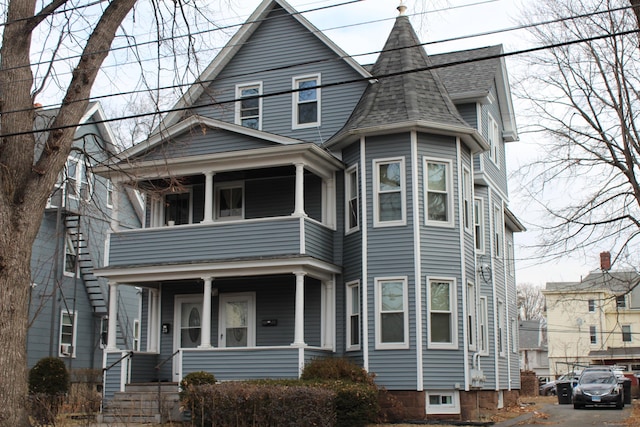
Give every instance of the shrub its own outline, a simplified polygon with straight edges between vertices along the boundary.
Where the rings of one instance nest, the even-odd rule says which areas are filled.
[[[30,371],[28,380],[29,384],[29,390],[30,414],[36,422],[43,424],[53,424],[63,401],[64,397],[68,392],[70,387],[69,374],[63,361],[57,358],[50,357],[39,360]]]
[[[238,427],[253,426],[324,426],[329,427],[335,425],[335,414],[334,407],[335,393],[327,388],[306,387],[300,384],[296,386],[263,383],[235,382],[228,382],[220,384],[192,387],[193,392],[182,401],[183,407],[192,409],[192,424],[199,426],[221,425],[225,426],[230,425]]]
[[[207,402],[202,395],[199,390],[203,385],[212,385],[216,383],[216,380],[214,375],[208,372],[202,371],[196,371],[188,374],[181,380],[179,396],[183,406],[183,409],[191,412],[192,419],[200,419],[204,416],[203,411],[207,406]]]
[[[328,357],[324,358],[317,358],[306,364],[301,376],[302,380],[339,380],[350,381],[356,383],[375,384],[374,380],[375,376],[366,372],[363,368],[359,366],[349,359],[342,357]]]

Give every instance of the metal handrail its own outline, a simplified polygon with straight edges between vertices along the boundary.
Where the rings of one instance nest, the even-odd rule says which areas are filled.
[[[134,355],[134,351],[129,351],[121,357],[116,361],[109,366],[105,368],[102,369],[103,373],[106,372],[118,364],[123,360],[128,357],[133,357]]]
[[[166,358],[154,367],[155,370],[157,371],[165,364],[172,359],[176,354],[180,352],[180,349],[178,349],[172,354]]]
[[[157,399],[159,414],[162,421],[164,410],[161,388],[160,373],[160,368],[169,361],[173,359],[180,351],[180,348],[173,353],[169,356],[156,365],[154,368],[156,372],[157,392]]]

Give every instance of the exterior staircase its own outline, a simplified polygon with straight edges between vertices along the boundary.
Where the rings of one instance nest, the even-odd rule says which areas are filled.
[[[166,382],[142,383],[126,384],[124,392],[116,392],[113,398],[107,402],[98,418],[98,422],[109,424],[116,423],[127,425],[134,423],[157,423],[178,422],[182,421],[177,383]]]

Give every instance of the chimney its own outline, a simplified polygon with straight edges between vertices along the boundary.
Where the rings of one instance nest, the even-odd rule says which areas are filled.
[[[610,252],[606,251],[600,253],[600,266],[601,270],[605,271],[609,271],[611,268],[611,259]]]

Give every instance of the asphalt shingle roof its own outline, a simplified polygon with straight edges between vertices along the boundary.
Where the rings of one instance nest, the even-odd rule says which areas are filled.
[[[458,112],[437,72],[426,69],[432,65],[406,15],[397,16],[394,26],[380,55],[371,70],[372,74],[379,81],[369,85],[348,121],[338,135],[344,134],[353,130],[397,123],[424,121],[445,125],[469,127]],[[415,69],[422,70],[417,72],[406,72]]]

